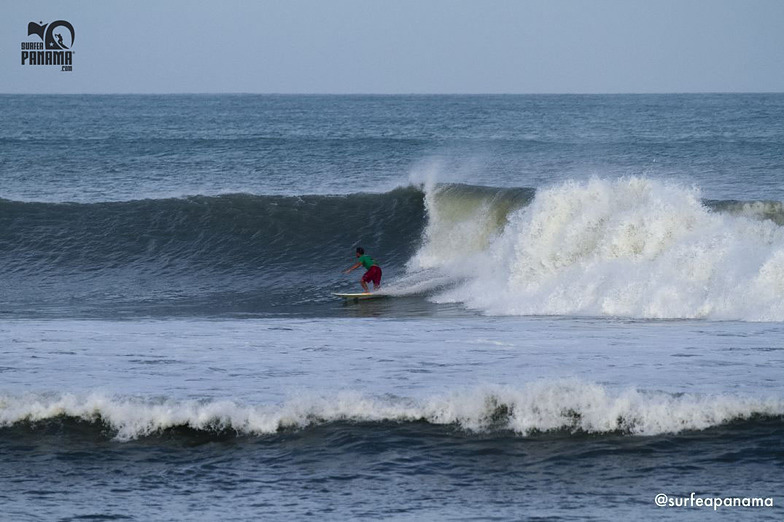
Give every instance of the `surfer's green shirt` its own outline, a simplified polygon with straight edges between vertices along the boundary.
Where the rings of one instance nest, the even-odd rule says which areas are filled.
[[[363,255],[359,257],[357,261],[362,264],[365,269],[369,269],[373,266],[377,264],[376,263],[370,256],[366,255]]]

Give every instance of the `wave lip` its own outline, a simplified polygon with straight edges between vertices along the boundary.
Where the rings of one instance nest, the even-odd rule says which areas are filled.
[[[488,248],[494,239],[508,221],[510,214],[529,204],[534,197],[535,189],[529,188],[501,188],[474,186],[459,184],[440,184],[426,186],[424,202],[427,213],[427,225],[423,234],[423,245],[407,264],[410,270],[418,270],[432,268],[471,256]]]
[[[680,318],[704,318],[724,320],[784,321],[784,229],[774,222],[780,207],[774,203],[737,205],[727,202],[705,206],[697,190],[672,183],[632,177],[613,180],[594,179],[584,182],[569,182],[538,191],[529,204],[511,210],[489,228],[479,218],[463,222],[438,209],[429,213],[424,244],[413,260],[425,260],[408,265],[411,271],[424,268],[433,269],[452,278],[454,287],[435,297],[436,302],[456,302],[492,315],[583,315],[665,319]]]
[[[704,430],[731,422],[759,417],[784,417],[784,400],[719,395],[671,394],[630,389],[616,392],[597,384],[578,381],[540,381],[521,387],[485,387],[417,400],[386,397],[370,397],[357,392],[343,392],[332,395],[308,395],[295,398],[280,405],[248,405],[229,400],[185,401],[112,397],[97,393],[85,395],[67,394],[42,396],[32,395],[0,397],[0,427],[6,428],[26,424],[34,425],[66,418],[100,424],[109,429],[120,442],[159,434],[169,429],[184,428],[207,432],[234,432],[239,435],[262,435],[336,422],[378,423],[383,422],[425,422],[437,425],[448,425],[471,432],[508,431],[520,436],[557,431],[648,436],[692,430]]]
[[[745,201],[729,200],[723,201],[713,200],[705,201],[706,206],[713,210],[726,213],[737,216],[758,220],[769,220],[780,226],[784,226],[784,202],[764,200],[760,201]]]

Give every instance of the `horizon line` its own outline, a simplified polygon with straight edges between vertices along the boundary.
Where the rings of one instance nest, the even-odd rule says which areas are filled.
[[[190,95],[198,96],[215,95],[245,95],[278,96],[561,96],[565,95],[584,96],[641,95],[701,95],[784,94],[784,91],[654,91],[600,92],[444,92],[273,92],[256,92],[244,91],[228,92],[194,91],[160,92],[148,92],[4,92],[0,92],[0,95],[29,95],[33,96],[42,95],[85,96],[83,95],[110,96],[114,95],[123,96]]]

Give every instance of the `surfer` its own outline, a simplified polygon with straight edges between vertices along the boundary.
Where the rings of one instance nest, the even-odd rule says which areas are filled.
[[[360,280],[361,285],[365,293],[369,293],[368,282],[373,282],[375,292],[381,285],[382,270],[378,265],[370,256],[366,255],[363,248],[357,246],[356,253],[357,262],[343,273],[347,274],[356,269],[362,266],[367,270]]]

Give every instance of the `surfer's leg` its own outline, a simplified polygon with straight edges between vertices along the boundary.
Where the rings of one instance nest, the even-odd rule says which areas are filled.
[[[381,286],[381,282],[382,272],[380,268],[381,267],[376,266],[372,267],[373,270],[372,279],[374,286],[374,290],[378,290]]]
[[[363,280],[365,279],[360,279],[361,285],[365,293],[369,293],[369,289],[367,283]]]

